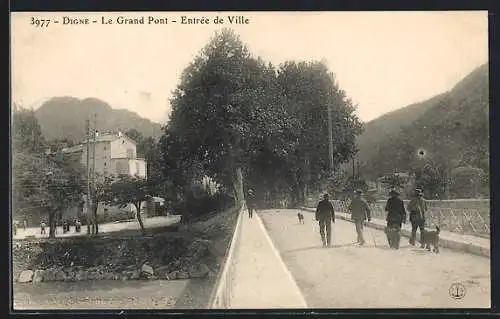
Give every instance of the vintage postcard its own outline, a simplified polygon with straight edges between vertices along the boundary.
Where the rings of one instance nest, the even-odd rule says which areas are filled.
[[[15,12],[11,14],[12,205],[11,210],[13,310],[98,309],[274,309],[487,308],[491,307],[488,18],[487,11],[409,12]]]

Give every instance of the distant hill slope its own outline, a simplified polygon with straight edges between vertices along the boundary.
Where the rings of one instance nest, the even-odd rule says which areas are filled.
[[[407,170],[412,170],[416,158],[417,150],[424,149],[427,153],[448,163],[448,166],[471,165],[489,171],[489,79],[488,64],[484,64],[473,71],[448,92],[439,95],[421,103],[414,104],[387,114],[366,124],[364,133],[358,137],[358,145],[364,174],[371,178],[390,172],[394,169]]]
[[[101,100],[94,98],[89,98],[82,100],[72,97],[54,97],[47,101],[39,108],[35,111],[35,115],[38,120],[45,138],[49,140],[59,138],[67,138],[76,141],[82,141],[85,137],[85,121],[90,114],[97,114],[97,128],[102,131],[109,130],[120,130],[124,132],[134,128],[145,136],[157,137],[161,135],[161,124],[150,121],[141,117],[136,113],[120,109],[114,109],[107,103]]]

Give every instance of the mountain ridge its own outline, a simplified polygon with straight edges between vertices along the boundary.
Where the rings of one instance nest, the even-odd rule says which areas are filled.
[[[103,131],[108,130],[121,130],[125,132],[133,128],[142,133],[144,136],[158,138],[162,133],[162,124],[150,120],[142,117],[135,112],[125,109],[112,108],[110,104],[97,98],[92,97],[81,99],[69,96],[60,96],[50,98],[34,111],[42,129],[43,135],[48,139],[68,138],[76,142],[83,140],[85,137],[85,119],[90,118],[92,123],[96,119],[96,128]]]

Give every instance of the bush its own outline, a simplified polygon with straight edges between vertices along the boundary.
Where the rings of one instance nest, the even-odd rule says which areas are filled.
[[[180,214],[185,217],[183,217],[183,222],[187,222],[186,216],[188,220],[198,219],[200,217],[205,216],[211,213],[226,210],[230,208],[235,205],[233,198],[224,194],[220,194],[210,195],[206,194],[197,198],[193,196],[189,196],[186,200],[179,202],[172,203],[173,210],[176,214]]]

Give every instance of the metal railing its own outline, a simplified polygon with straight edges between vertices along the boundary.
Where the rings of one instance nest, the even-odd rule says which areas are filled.
[[[242,214],[246,207],[244,203],[239,210],[236,225],[234,231],[224,262],[213,292],[209,302],[208,309],[228,309],[231,303],[233,282],[235,266],[235,257],[237,254],[239,244]]]
[[[489,209],[468,208],[446,207],[439,207],[443,202],[428,201],[428,210],[426,213],[426,227],[432,227],[438,224],[442,230],[460,234],[471,235],[484,238],[490,238],[490,214]],[[371,212],[372,217],[378,219],[385,220],[387,213],[384,209],[386,202],[378,202],[370,204]],[[340,201],[334,200],[332,203],[336,212],[346,213],[350,201]],[[307,203],[309,207],[314,207],[311,203]],[[456,201],[450,201],[451,204]],[[404,202],[406,207],[407,201]]]

